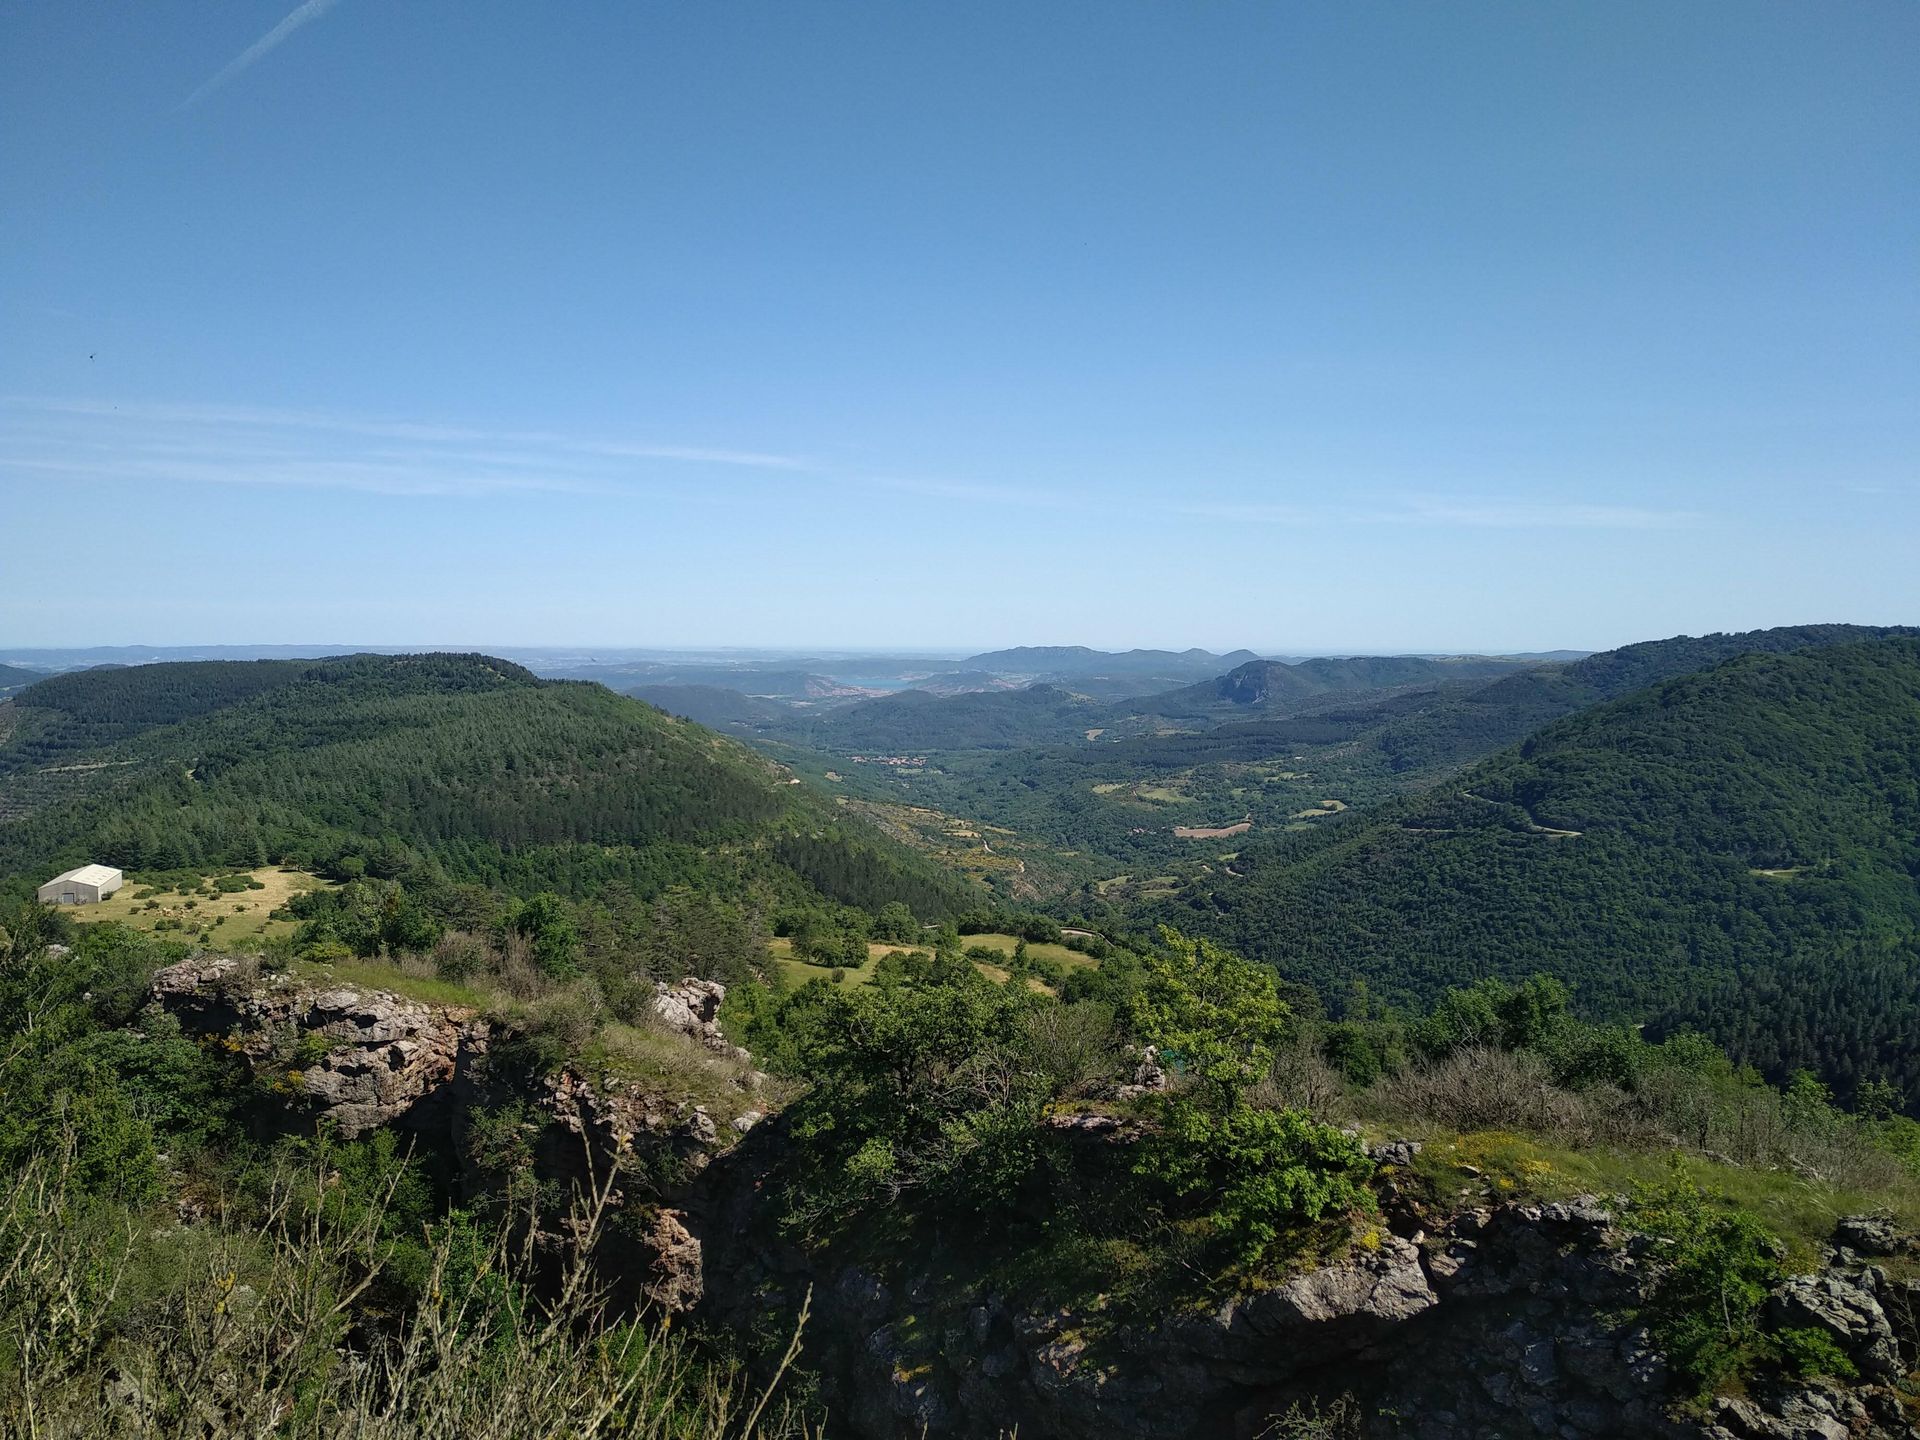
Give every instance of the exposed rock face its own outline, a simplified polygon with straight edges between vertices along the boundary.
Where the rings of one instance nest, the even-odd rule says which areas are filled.
[[[1903,1370],[1899,1346],[1891,1323],[1876,1294],[1884,1280],[1884,1273],[1870,1268],[1853,1275],[1830,1271],[1793,1278],[1780,1287],[1770,1299],[1770,1318],[1778,1328],[1811,1328],[1825,1333],[1870,1378],[1887,1382],[1898,1378]]]
[[[1802,1385],[1725,1402],[1708,1415],[1677,1413],[1663,1360],[1628,1316],[1652,1273],[1598,1199],[1563,1204],[1502,1206],[1457,1214],[1439,1234],[1382,1234],[1335,1264],[1289,1277],[1278,1286],[1118,1332],[1074,1311],[1024,1311],[996,1294],[958,1294],[937,1259],[911,1274],[882,1274],[857,1265],[814,1277],[814,1343],[808,1347],[846,1431],[863,1440],[959,1440],[1017,1433],[1057,1440],[1242,1440],[1287,1433],[1420,1440],[1547,1436],[1559,1440],[1889,1440],[1916,1437],[1890,1388]],[[1880,1271],[1830,1272],[1785,1286],[1780,1301],[1802,1323],[1825,1327],[1862,1367],[1911,1364],[1916,1343],[1879,1303]],[[738,1251],[707,1270],[716,1313],[763,1308],[770,1296],[796,1304],[805,1263],[764,1253],[748,1266]],[[1326,1428],[1276,1429],[1289,1415]]]
[[[260,979],[245,962],[233,957],[197,956],[156,974],[152,997],[192,1029],[224,1031],[255,1066],[274,1065],[280,1069],[284,1088],[350,1138],[382,1125],[412,1119],[418,1106],[442,1100],[454,1079],[486,1047],[487,1029],[472,1010],[414,1002],[388,992],[340,986],[320,990]]]
[[[1837,1223],[1834,1236],[1835,1245],[1843,1250],[1850,1250],[1862,1256],[1882,1258],[1904,1253],[1914,1253],[1917,1248],[1915,1238],[1901,1233],[1889,1215],[1857,1215],[1844,1217]]]
[[[1165,1090],[1169,1084],[1169,1076],[1162,1062],[1157,1045],[1146,1045],[1142,1050],[1130,1082],[1119,1087],[1116,1094],[1119,1099],[1130,1099]]]
[[[537,1101],[555,1123],[540,1164],[543,1175],[591,1188],[642,1150],[657,1155],[669,1151],[688,1173],[704,1167],[721,1135],[718,1126],[703,1106],[666,1102],[634,1082],[622,1082],[609,1075],[597,1083],[567,1068],[540,1079]]]
[[[646,1222],[640,1243],[649,1270],[640,1290],[647,1301],[670,1313],[683,1313],[699,1302],[703,1293],[703,1244],[686,1228],[684,1212],[660,1208]]]
[[[151,997],[192,1031],[220,1036],[307,1121],[328,1121],[349,1138],[389,1123],[420,1131],[463,1158],[462,1127],[468,1110],[518,1099],[532,1101],[535,1118],[526,1125],[536,1175],[566,1191],[606,1191],[614,1209],[654,1203],[662,1190],[697,1174],[737,1131],[720,1125],[702,1106],[663,1097],[610,1074],[594,1081],[570,1068],[542,1076],[492,1075],[486,1063],[493,1037],[485,1019],[468,1009],[427,1004],[379,990],[309,984],[259,973],[254,964],[232,957],[201,955],[158,972]],[[609,1260],[627,1274],[629,1292],[669,1309],[685,1309],[700,1298],[701,1245],[674,1211],[659,1210],[637,1226],[625,1226]],[[693,1024],[712,1027],[722,987],[693,980],[675,991],[700,1002],[690,1010]]]
[[[719,982],[688,977],[671,986],[658,981],[652,1005],[654,1013],[668,1029],[687,1035],[712,1052],[744,1061],[752,1059],[750,1055],[727,1040],[717,1020],[718,1011],[726,996],[726,987]]]

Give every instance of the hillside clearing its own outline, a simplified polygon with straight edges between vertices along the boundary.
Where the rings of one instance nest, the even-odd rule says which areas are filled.
[[[161,888],[129,879],[117,893],[102,902],[72,908],[68,913],[79,923],[117,921],[143,931],[174,931],[214,949],[234,948],[238,942],[293,934],[298,921],[269,918],[299,893],[335,886],[307,872],[291,868],[263,867],[247,872],[222,872],[243,875],[263,888],[208,895],[214,876],[198,877]]]
[[[1175,826],[1172,832],[1177,838],[1193,840],[1206,840],[1228,838],[1246,833],[1254,827],[1250,818],[1231,825],[1216,827]]]

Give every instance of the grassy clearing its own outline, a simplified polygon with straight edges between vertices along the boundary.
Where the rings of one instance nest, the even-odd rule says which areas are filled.
[[[1175,826],[1172,832],[1177,838],[1193,840],[1207,840],[1229,838],[1246,833],[1253,828],[1252,820],[1244,820],[1231,825],[1216,827]]]
[[[1726,1165],[1686,1155],[1598,1146],[1574,1150],[1504,1130],[1430,1136],[1414,1167],[1444,1201],[1472,1198],[1477,1190],[1492,1198],[1566,1199],[1585,1192],[1605,1196],[1631,1193],[1637,1186],[1658,1184],[1671,1176],[1674,1163],[1700,1187],[1757,1216],[1788,1245],[1788,1263],[1793,1269],[1813,1269],[1837,1219],[1848,1214],[1890,1210],[1903,1225],[1920,1225],[1920,1196],[1856,1191],[1778,1170]]]
[[[881,942],[868,942],[867,949],[869,965],[890,953],[907,952],[917,948],[924,949],[929,947]],[[770,953],[777,959],[800,964],[808,964],[795,957],[791,940],[785,937],[775,937],[769,944]],[[822,967],[809,965],[809,968],[817,969]]]
[[[796,958],[790,938],[777,937],[770,941],[769,948],[776,971],[788,985],[797,988],[816,978],[830,978],[834,968]],[[870,942],[867,947],[867,962],[859,967],[842,967],[845,984],[866,984],[872,979],[878,961],[887,954],[910,951],[916,947],[890,943]]]
[[[1178,877],[1171,875],[1157,875],[1137,879],[1129,873],[1096,881],[1093,888],[1101,898],[1114,901],[1148,901],[1166,898],[1178,892],[1180,885]]]
[[[1097,963],[1092,957],[1072,950],[1064,945],[1050,942],[1028,942],[1027,954],[1034,959],[1046,959],[1070,968],[1093,966]],[[1011,956],[1019,944],[1018,936],[1000,933],[962,935],[961,940],[963,948],[983,946]]]
[[[778,937],[770,942],[770,952],[776,972],[788,985],[796,988],[816,979],[831,979],[834,968],[795,958],[790,940]],[[858,967],[842,967],[842,984],[859,985],[871,982],[880,959],[887,954],[929,948],[875,942],[868,944],[868,962]],[[1067,968],[1091,966],[1098,962],[1061,944],[1046,942],[1028,944],[1028,953],[1032,958],[1052,960]],[[991,949],[1011,957],[1020,939],[1003,932],[961,936],[962,948],[977,946]],[[1009,972],[1002,966],[991,962],[974,961],[976,970],[997,983],[1005,983]],[[1036,980],[1028,982],[1038,991],[1048,988]]]
[[[789,986],[797,988],[814,979],[821,978],[830,980],[833,969],[790,958],[776,957],[774,963],[776,971]],[[842,983],[857,985],[868,983],[873,977],[875,966],[870,964],[857,968],[843,968],[844,979]]]
[[[1167,782],[1156,784],[1142,781],[1126,782],[1098,782],[1091,787],[1092,794],[1121,803],[1149,807],[1186,806],[1194,803],[1193,797],[1183,788],[1185,780],[1177,778]]]
[[[110,898],[96,904],[73,907],[68,912],[78,923],[117,921],[143,931],[173,931],[215,950],[237,949],[258,938],[291,935],[298,925],[295,921],[270,919],[269,914],[303,891],[334,887],[330,883],[300,870],[264,867],[245,873],[263,888],[209,896],[203,892],[209,887],[194,881],[180,882],[186,887],[156,888],[130,880]]]
[[[672,1102],[703,1106],[724,1124],[749,1108],[763,1109],[786,1098],[784,1091],[777,1096],[753,1088],[752,1065],[700,1050],[684,1036],[642,1026],[608,1022],[579,1055],[583,1073],[612,1075],[616,1080],[637,1083],[650,1095]]]
[[[341,985],[364,989],[387,991],[426,1004],[478,1010],[484,1009],[499,997],[483,990],[376,960],[354,960],[337,962],[295,961],[292,973],[298,979],[312,983]]]
[[[1303,820],[1323,817],[1340,813],[1348,808],[1346,802],[1336,799],[1328,798],[1320,800],[1316,806],[1293,812],[1289,818],[1295,820]]]

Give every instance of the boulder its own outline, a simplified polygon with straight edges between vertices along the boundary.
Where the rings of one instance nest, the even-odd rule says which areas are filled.
[[[1811,1328],[1824,1332],[1852,1359],[1866,1377],[1883,1381],[1897,1380],[1901,1372],[1900,1355],[1893,1327],[1874,1293],[1875,1272],[1869,1270],[1856,1277],[1830,1270],[1813,1275],[1792,1277],[1775,1291],[1768,1304],[1768,1320],[1777,1328]]]
[[[1914,1237],[1903,1234],[1889,1215],[1856,1215],[1844,1217],[1836,1223],[1833,1243],[1864,1256],[1875,1257],[1889,1257],[1914,1249]]]
[[[1409,1168],[1422,1149],[1422,1142],[1405,1139],[1395,1139],[1366,1145],[1367,1153],[1377,1164]]]
[[[672,986],[657,982],[652,1003],[653,1014],[667,1029],[689,1036],[712,1052],[743,1061],[751,1061],[751,1054],[728,1042],[716,1018],[726,995],[726,986],[716,981],[687,977]]]

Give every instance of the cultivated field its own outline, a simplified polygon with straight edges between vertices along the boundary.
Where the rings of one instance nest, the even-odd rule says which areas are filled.
[[[1231,825],[1218,827],[1203,827],[1179,826],[1173,827],[1173,833],[1177,838],[1193,840],[1207,840],[1227,838],[1246,833],[1253,828],[1251,820],[1244,820]]]

